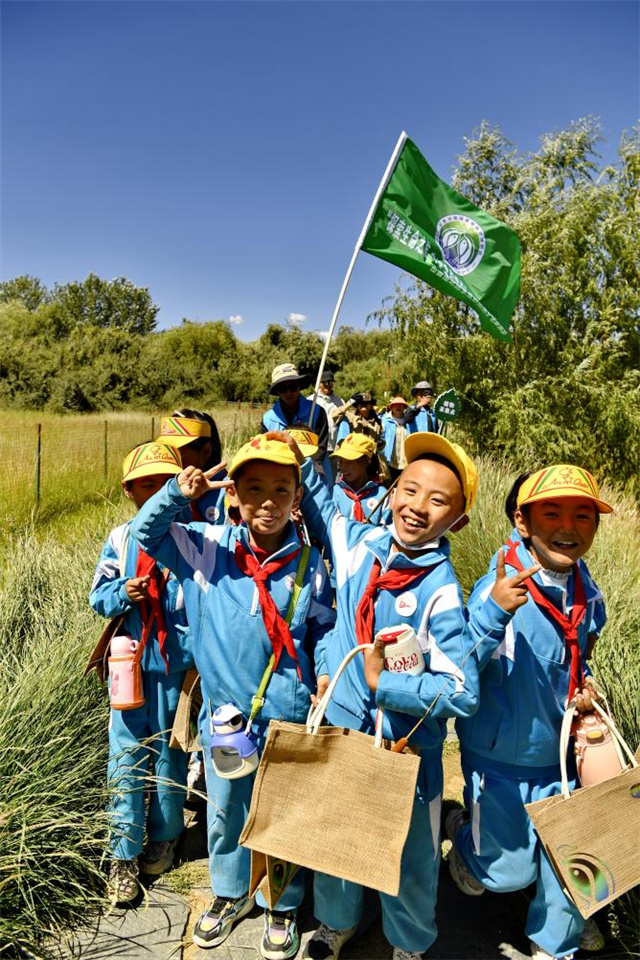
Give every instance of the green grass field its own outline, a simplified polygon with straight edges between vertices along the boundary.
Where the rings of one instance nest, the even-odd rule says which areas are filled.
[[[0,586],[0,956],[47,956],[47,938],[84,921],[88,911],[100,905],[103,888],[102,860],[106,834],[104,810],[108,708],[106,696],[93,675],[83,680],[83,666],[104,625],[88,606],[87,598],[100,547],[111,528],[131,515],[131,507],[117,489],[121,458],[131,445],[149,436],[150,416],[117,415],[109,419],[115,439],[105,487],[103,465],[88,454],[98,446],[102,417],[55,418],[3,413],[1,472],[3,524],[3,559]],[[588,563],[607,600],[609,622],[595,650],[594,669],[607,691],[616,720],[634,749],[638,742],[638,689],[640,685],[640,519],[634,502],[616,490],[604,490],[617,509],[612,517],[604,517]],[[454,563],[465,592],[471,588],[510,529],[502,510],[506,493],[517,470],[487,459],[479,459],[480,487],[470,526],[452,539]],[[636,895],[617,900],[607,913],[618,956],[636,956],[639,927]],[[27,506],[32,490],[33,459],[28,454],[37,422],[42,422],[50,445],[42,501],[37,511]],[[245,409],[214,412],[221,426],[226,454],[244,440],[260,416]],[[4,493],[10,492],[8,514]]]

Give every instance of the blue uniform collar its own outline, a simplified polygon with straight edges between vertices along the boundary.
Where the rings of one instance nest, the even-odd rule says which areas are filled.
[[[311,407],[311,402],[305,397],[300,394],[299,398],[297,411],[291,420],[286,415],[279,398],[273,405],[274,412],[281,421],[287,423],[291,426],[304,424],[306,425]]]
[[[369,491],[369,490],[373,493],[377,492],[378,486],[374,481],[368,480],[359,490],[355,490],[341,478],[338,480],[338,484],[342,489],[346,489],[356,494],[360,494],[364,491]]]
[[[301,542],[293,523],[290,519],[285,530],[286,535],[282,546],[264,562],[267,563],[286,555],[301,547]],[[247,550],[253,553],[250,541],[248,527],[243,523],[234,529],[236,539],[240,541]]]

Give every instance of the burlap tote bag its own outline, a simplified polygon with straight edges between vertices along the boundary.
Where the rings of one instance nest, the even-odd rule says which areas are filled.
[[[382,742],[380,722],[375,737],[342,727],[320,726],[340,675],[351,659],[366,647],[362,645],[350,651],[344,659],[318,707],[310,712],[307,725],[272,720],[254,785],[249,815],[239,842],[259,854],[342,878],[393,895],[399,894],[400,863],[410,824],[420,761],[413,753],[394,753]]]
[[[608,715],[596,702],[596,707],[629,760],[627,769],[609,780],[580,788],[571,794],[568,787],[566,761],[573,709],[567,710],[561,733],[560,754],[562,781],[562,794],[526,805],[526,809],[565,891],[583,916],[587,918],[640,882],[640,770],[637,760]]]

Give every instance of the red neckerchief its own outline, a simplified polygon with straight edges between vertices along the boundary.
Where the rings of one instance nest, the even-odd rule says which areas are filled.
[[[271,644],[274,656],[274,672],[277,668],[283,646],[295,663],[298,676],[302,680],[301,673],[293,640],[289,627],[280,614],[267,588],[266,582],[270,575],[283,567],[301,552],[299,546],[289,554],[267,563],[263,566],[241,541],[237,539],[235,549],[235,560],[240,570],[246,575],[251,577],[257,586],[263,621]]]
[[[363,523],[365,522],[365,517],[361,503],[369,494],[368,481],[357,493],[345,483],[342,479],[339,483],[340,488],[350,500],[354,501],[353,516],[356,521]]]
[[[381,575],[381,564],[377,557],[374,561],[366,588],[356,610],[356,618],[355,623],[357,642],[361,645],[373,642],[374,614],[374,597],[378,590],[399,590],[411,584],[431,571],[437,564],[427,567],[419,567],[411,569],[392,569]]]
[[[584,683],[584,675],[578,640],[578,627],[584,618],[587,606],[584,586],[577,562],[573,567],[575,580],[574,585],[574,597],[570,618],[563,614],[544,594],[530,577],[525,584],[534,602],[546,612],[561,628],[565,641],[570,653],[570,676],[568,697],[570,702],[576,692],[580,691]],[[511,543],[505,557],[505,561],[520,572],[524,569],[516,553],[516,545]]]
[[[144,626],[141,640],[141,644],[146,644],[155,619],[160,653],[165,665],[167,675],[169,671],[168,655],[165,651],[167,632],[161,601],[161,593],[166,581],[162,576],[155,560],[139,547],[135,573],[136,577],[150,577],[147,600],[140,601],[141,613]]]

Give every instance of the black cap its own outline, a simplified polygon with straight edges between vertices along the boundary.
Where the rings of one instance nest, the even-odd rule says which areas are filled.
[[[333,382],[335,378],[332,370],[328,369],[324,369],[320,379],[321,383]]]

